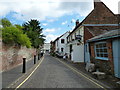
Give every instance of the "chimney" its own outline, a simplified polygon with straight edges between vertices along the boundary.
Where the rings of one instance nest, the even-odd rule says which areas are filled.
[[[97,7],[97,4],[98,6],[101,2],[101,0],[94,0],[94,8]]]
[[[80,25],[79,24],[79,19],[77,19],[76,22],[76,26]]]

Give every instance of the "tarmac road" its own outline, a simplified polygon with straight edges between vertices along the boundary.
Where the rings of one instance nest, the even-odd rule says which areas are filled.
[[[99,86],[87,79],[81,75],[78,74],[62,63],[57,59],[47,54],[45,56],[44,54],[44,59],[42,63],[40,65],[27,81],[26,81],[18,88],[100,88]]]

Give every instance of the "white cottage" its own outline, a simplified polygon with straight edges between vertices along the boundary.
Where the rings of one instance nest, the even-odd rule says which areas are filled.
[[[69,51],[67,50],[66,46],[67,42],[67,38],[66,38],[69,34],[71,32],[67,32],[65,33],[59,37],[55,40],[55,50],[56,54],[60,54],[58,55],[62,56]]]

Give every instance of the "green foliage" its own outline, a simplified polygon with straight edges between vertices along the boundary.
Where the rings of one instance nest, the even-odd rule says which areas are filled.
[[[1,19],[1,23],[3,27],[7,27],[12,26],[11,22],[7,19],[6,18],[2,18],[4,19]]]
[[[27,35],[23,34],[22,30],[20,30],[17,28],[13,26],[9,27],[2,28],[2,30],[3,42],[6,44],[10,44],[11,45],[16,44],[28,47],[29,49],[31,47],[31,43],[29,37],[28,39]]]
[[[41,28],[40,23],[40,22],[36,20],[31,20],[23,24],[23,28],[24,26],[23,31],[26,35],[27,33],[27,35],[30,39],[32,43],[32,46],[35,48],[39,48],[39,45],[43,44],[45,40],[44,37],[46,36],[42,35],[42,32],[43,28]]]
[[[29,38],[28,38],[26,34],[19,34],[18,37],[18,41],[17,42],[22,45],[27,47],[28,48],[32,47],[31,46],[31,43]]]
[[[19,29],[20,30],[24,29],[23,28],[21,25],[15,24],[15,27]]]

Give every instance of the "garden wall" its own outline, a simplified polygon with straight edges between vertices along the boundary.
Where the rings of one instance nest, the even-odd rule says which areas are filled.
[[[9,46],[4,44],[0,44],[2,47],[0,50],[0,57],[3,57],[1,58],[0,59],[1,62],[2,60],[2,63],[0,62],[0,71],[5,71],[15,67],[19,65],[20,64],[22,64],[22,61],[25,56],[26,58],[26,60],[30,60],[34,58],[33,57],[36,53],[36,49],[32,48],[21,47],[15,46]]]

